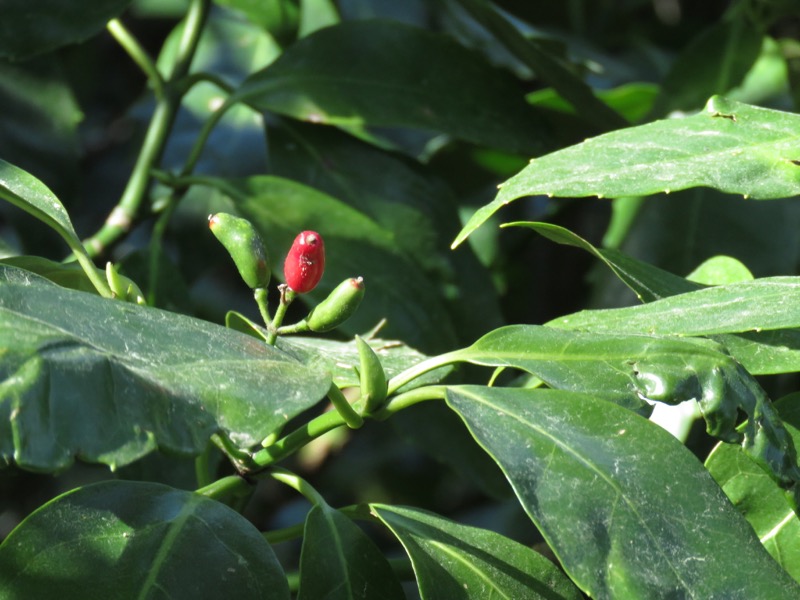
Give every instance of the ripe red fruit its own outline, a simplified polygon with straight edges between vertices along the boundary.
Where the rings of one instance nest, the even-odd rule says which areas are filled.
[[[295,293],[307,293],[315,288],[322,276],[325,264],[325,255],[323,238],[316,231],[303,231],[295,239],[284,263],[284,276],[287,284]]]

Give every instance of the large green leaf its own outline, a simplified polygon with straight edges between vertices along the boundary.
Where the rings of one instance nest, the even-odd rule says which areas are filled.
[[[553,320],[550,325],[562,328],[603,332],[634,333],[646,332],[661,335],[713,335],[751,373],[763,374],[800,371],[800,303],[800,279],[792,277],[774,277],[709,288],[665,298],[645,305],[616,309],[583,311]]]
[[[426,352],[442,351],[456,343],[456,334],[450,314],[436,285],[411,258],[399,248],[393,232],[363,213],[331,196],[299,183],[273,176],[257,176],[245,179],[226,179],[210,177],[193,177],[192,181],[219,190],[233,202],[233,208],[254,223],[261,233],[271,257],[278,257],[272,266],[277,275],[282,277],[282,260],[298,232],[307,229],[318,231],[326,240],[326,271],[318,287],[300,298],[308,302],[321,301],[340,282],[353,276],[364,276],[366,295],[357,312],[340,329],[348,333],[360,333],[370,330],[383,319],[388,319],[382,335],[399,339]]]
[[[42,506],[18,526],[0,546],[0,598],[49,598],[55,595],[65,600],[106,600],[110,598],[189,598],[233,597],[242,599],[289,598],[288,583],[273,551],[256,529],[242,516],[220,503],[193,493],[151,483],[109,481],[71,491]]]
[[[515,199],[531,195],[575,197],[596,196],[606,198],[646,195],[703,186],[756,199],[791,197],[800,193],[800,179],[797,175],[800,152],[800,116],[789,113],[752,106],[712,96],[704,110],[691,117],[663,120],[602,135],[531,161],[525,169],[503,184],[495,199],[475,213],[456,239],[454,245],[460,243],[499,209]]]
[[[377,517],[398,537],[412,561],[422,600],[507,598],[514,599],[578,599],[583,597],[578,590],[553,563],[530,548],[492,531],[459,524],[429,512],[413,508],[370,503],[370,511]]]
[[[323,598],[330,600],[388,600],[405,598],[402,589],[389,564],[376,546],[355,523],[338,511],[329,506],[320,504],[313,507],[306,518],[300,566],[301,575],[298,600],[315,600]]]
[[[509,75],[489,65],[482,56],[457,44],[450,38],[394,21],[369,20],[344,22],[315,32],[289,47],[280,58],[245,81],[233,96],[233,100],[247,103],[257,108],[313,122],[355,127],[372,126],[401,126],[446,133],[458,138],[479,144],[524,153],[541,152],[550,134],[546,122],[535,108],[527,105],[514,79]]]
[[[709,433],[725,441],[740,442],[745,451],[776,479],[792,490],[789,502],[800,502],[800,469],[793,444],[765,393],[749,373],[712,341],[700,338],[680,338],[646,335],[579,332],[529,325],[516,325],[494,330],[467,348],[448,354],[448,359],[498,367],[513,367],[527,371],[554,388],[588,393],[640,411],[645,400],[674,404],[693,399],[698,401]],[[744,433],[735,430],[740,410],[751,418]]]
[[[247,336],[195,319],[62,288],[26,271],[0,265],[0,458],[28,469],[51,471],[67,467],[75,457],[116,467],[134,461],[155,448],[183,454],[200,454],[212,433],[226,432],[238,445],[247,446],[260,442],[267,434],[321,399],[329,388],[330,377],[323,368],[302,364],[288,355]]]
[[[477,440],[504,470],[522,504],[575,583],[594,598],[653,598],[657,597],[728,598],[797,598],[800,588],[766,552],[745,520],[738,514],[705,469],[687,449],[661,428],[615,405],[585,395],[555,390],[517,390],[467,386],[448,389],[447,402],[463,419]]]
[[[783,490],[751,459],[739,447],[727,444],[718,444],[705,462],[706,467],[731,501],[749,522],[767,550],[796,580],[800,582],[800,519],[786,504]],[[800,443],[800,396],[794,394],[775,403],[785,425],[796,445]]]
[[[3,17],[0,21],[0,57],[20,59],[47,52],[64,45],[82,41],[103,30],[107,22],[121,13],[132,0],[98,0],[91,2],[56,0],[42,0],[32,3],[21,0],[4,0],[2,4]]]

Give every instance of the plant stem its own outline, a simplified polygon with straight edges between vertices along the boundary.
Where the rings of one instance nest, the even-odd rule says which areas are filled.
[[[179,198],[173,196],[167,201],[166,205],[154,225],[149,245],[148,285],[147,300],[148,305],[155,306],[157,297],[160,267],[160,262],[163,245],[163,241],[169,221],[174,211],[178,204]]]
[[[264,532],[262,532],[262,535],[266,541],[272,545],[296,539],[302,537],[304,532],[305,523],[299,523],[291,526],[275,530]]]
[[[158,164],[182,97],[177,91],[176,82],[188,72],[208,11],[210,0],[193,0],[190,4],[185,20],[183,33],[171,72],[165,83],[158,83],[162,80],[155,68],[146,70],[149,76],[157,77],[150,80],[155,89],[161,89],[145,138],[128,182],[116,207],[112,210],[101,229],[84,242],[89,257],[96,257],[105,251],[107,247],[129,231],[139,212],[149,182],[151,169]],[[111,25],[111,33],[123,31],[121,42],[137,63],[147,55],[137,50],[138,43],[132,43],[119,25]]]
[[[336,384],[332,382],[327,396],[336,410],[341,415],[347,426],[353,429],[360,428],[364,422],[363,418],[353,407]]]
[[[266,342],[269,344],[274,346],[278,335],[278,329],[281,325],[284,317],[289,306],[295,297],[295,293],[283,283],[279,288],[280,292],[280,301],[271,325],[268,325],[268,336]]]
[[[267,328],[272,327],[272,322],[268,306],[268,292],[267,288],[256,288],[254,291],[254,296],[261,316]]]
[[[226,113],[236,103],[231,103],[226,101],[210,115],[203,125],[194,142],[184,165],[181,171],[181,176],[187,175],[193,171],[214,128]]]
[[[153,87],[154,93],[157,99],[163,100],[164,96],[164,82],[152,59],[142,47],[134,36],[125,27],[120,20],[115,18],[107,23],[107,29],[121,46],[125,49],[128,54],[141,69]]]
[[[382,408],[370,415],[377,420],[384,420],[396,413],[420,402],[431,400],[445,400],[446,394],[447,386],[441,385],[436,385],[432,386],[425,386],[408,391],[391,398]]]
[[[275,479],[292,487],[300,493],[314,505],[327,506],[324,498],[307,481],[285,469],[277,467],[271,470],[270,475]]]
[[[431,371],[460,361],[461,360],[458,356],[458,351],[452,352],[429,358],[405,370],[388,381],[388,394],[391,395],[403,386],[417,378]]]
[[[218,500],[230,497],[242,497],[247,495],[251,489],[251,485],[244,479],[237,475],[231,475],[215,481],[212,483],[196,490],[195,493]]]
[[[345,425],[344,419],[338,411],[328,411],[316,417],[300,428],[288,434],[273,444],[259,451],[252,456],[252,461],[259,471],[289,456],[315,439],[328,432]]]

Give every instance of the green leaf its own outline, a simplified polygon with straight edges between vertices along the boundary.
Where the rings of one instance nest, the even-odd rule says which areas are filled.
[[[549,324],[556,327],[603,332],[634,333],[647,332],[660,335],[712,335],[727,348],[731,355],[754,375],[800,371],[800,313],[797,309],[800,296],[800,279],[789,277],[774,277],[715,287],[678,295],[640,306],[617,309],[584,311],[556,319]],[[717,335],[733,333],[738,335]]]
[[[81,244],[80,240],[64,207],[58,199],[41,181],[24,171],[7,162],[0,159],[0,198],[4,199],[29,213],[55,230],[72,248]]]
[[[502,225],[502,227],[517,226],[530,228],[550,240],[560,244],[578,247],[590,253],[606,264],[620,280],[628,286],[642,302],[648,302],[672,295],[697,290],[699,286],[678,276],[623,254],[615,250],[599,249],[567,229],[553,224],[538,222],[514,222]]]
[[[214,0],[216,4],[231,8],[244,14],[250,22],[264,28],[274,37],[282,43],[287,43],[295,36],[298,25],[299,15],[299,10],[296,3],[289,0],[275,0],[268,2],[262,2],[258,0]]]
[[[796,598],[800,588],[768,555],[745,520],[738,514],[705,469],[686,448],[661,428],[626,410],[590,396],[556,390],[516,390],[469,386],[449,388],[447,402],[465,422],[476,439],[504,470],[526,512],[536,524],[574,582],[594,598],[694,597],[699,598]],[[722,547],[736,551],[719,552]],[[710,561],[710,549],[716,549]]]
[[[535,375],[551,387],[590,394],[641,411],[646,400],[675,404],[694,399],[698,401],[708,433],[723,440],[741,442],[742,446],[765,470],[791,490],[790,502],[800,502],[800,471],[794,446],[765,393],[749,373],[725,353],[721,346],[709,340],[698,338],[679,338],[570,331],[527,325],[506,326],[488,334],[469,347],[449,354],[448,359],[490,366],[515,367]],[[751,418],[744,433],[735,430],[740,409]]]
[[[524,153],[541,151],[549,136],[548,127],[541,115],[526,103],[514,79],[509,75],[488,65],[482,56],[457,44],[448,37],[392,21],[369,20],[344,22],[315,32],[289,47],[277,61],[247,79],[231,100],[247,103],[260,110],[273,112],[312,122],[359,128],[370,126],[408,127],[445,133],[478,144]]]
[[[583,597],[578,590],[553,563],[533,550],[493,531],[462,525],[429,512],[413,508],[370,503],[370,512],[381,520],[399,539],[412,561],[422,600],[455,599],[517,598],[536,599],[578,599]]]
[[[595,196],[609,198],[655,194],[702,186],[757,199],[770,199],[794,196],[800,193],[800,179],[797,175],[800,146],[800,116],[789,113],[747,105],[715,96],[709,100],[704,111],[690,117],[663,120],[602,135],[534,160],[522,171],[503,184],[495,199],[475,213],[455,240],[454,246],[459,244],[501,207],[516,199],[531,195],[574,197]]]
[[[722,285],[754,280],[754,278],[749,269],[740,261],[730,256],[718,255],[706,260],[687,276],[687,280],[699,283],[705,285]]]
[[[627,83],[612,89],[604,90],[598,90],[596,94],[605,104],[620,114],[631,123],[641,121],[650,111],[659,89],[657,85],[649,83]],[[531,105],[572,114],[577,111],[552,88],[546,88],[526,94],[526,99]]]
[[[0,56],[19,60],[50,51],[65,45],[82,41],[102,31],[109,20],[119,15],[130,4],[131,0],[97,0],[89,3],[59,0],[40,0],[32,4],[23,0],[3,0],[3,17],[0,21]]]
[[[800,519],[786,504],[783,490],[751,459],[737,446],[719,443],[706,460],[705,466],[735,506],[751,525],[766,549],[772,556],[795,580],[800,581]],[[775,403],[782,419],[795,444],[800,444],[800,396],[794,394]]]
[[[15,256],[0,260],[0,264],[29,271],[47,279],[60,286],[89,293],[96,293],[96,290],[78,263],[61,263],[37,256]],[[100,276],[105,277],[104,273],[100,269],[96,270]]]
[[[402,599],[406,597],[388,562],[375,545],[356,524],[340,512],[326,505],[315,505],[307,515],[300,564],[301,575],[298,600],[336,599],[363,600]]]
[[[300,296],[304,302],[320,302],[340,282],[353,276],[363,276],[367,293],[357,312],[339,329],[352,334],[370,330],[385,317],[388,325],[380,332],[386,336],[400,339],[427,352],[441,351],[456,344],[456,334],[449,311],[439,291],[419,266],[398,247],[392,231],[382,226],[369,216],[328,195],[296,182],[272,176],[256,176],[245,179],[225,179],[209,177],[193,177],[190,181],[217,189],[233,201],[235,210],[248,219],[258,228],[268,248],[269,255],[277,258],[273,267],[277,276],[282,277],[282,260],[298,232],[308,229],[318,231],[325,239],[327,259],[325,273],[318,287],[310,293]]]
[[[317,366],[301,364],[293,358],[250,337],[196,319],[61,288],[29,272],[0,265],[0,459],[30,470],[55,471],[69,466],[75,457],[116,467],[131,463],[157,447],[176,454],[197,455],[205,449],[210,435],[218,431],[226,432],[240,447],[258,444],[267,434],[321,399],[330,387],[330,376]]]
[[[51,598],[57,589],[58,598],[87,600],[117,598],[235,597],[240,599],[289,598],[288,583],[273,551],[253,525],[225,505],[190,492],[181,491],[159,484],[116,481],[108,481],[71,491],[42,506],[18,526],[0,546],[0,598]]]

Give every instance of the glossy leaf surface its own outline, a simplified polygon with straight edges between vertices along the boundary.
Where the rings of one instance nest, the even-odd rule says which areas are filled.
[[[69,492],[41,507],[18,526],[0,546],[0,598],[52,598],[54,593],[64,600],[103,600],[114,598],[234,597],[244,599],[289,599],[289,591],[283,571],[270,547],[251,523],[225,505],[193,493],[151,483],[108,481]]]
[[[388,600],[405,598],[402,589],[389,564],[378,548],[355,523],[338,511],[328,506],[318,505],[313,507],[307,516],[300,564],[301,576],[298,600],[336,599],[351,600]]]
[[[627,410],[586,395],[554,390],[518,390],[465,386],[448,389],[448,404],[462,417],[476,439],[504,470],[526,511],[547,540],[573,581],[594,598],[699,597],[706,598],[795,598],[800,588],[768,555],[753,532],[695,457],[666,431]],[[736,549],[730,552],[719,552],[720,548]]]
[[[647,195],[703,186],[756,199],[770,199],[794,196],[800,193],[799,167],[795,162],[800,151],[800,115],[757,107],[713,96],[704,110],[691,117],[663,120],[602,135],[534,160],[522,171],[503,184],[495,199],[474,214],[453,243],[458,244],[499,209],[513,200],[530,195],[573,197],[597,196],[607,198]]]
[[[706,460],[706,467],[734,505],[749,522],[767,550],[796,580],[800,582],[800,520],[786,504],[783,490],[753,461],[739,447],[727,444],[718,444]],[[796,444],[800,443],[800,397],[795,393],[775,403],[786,427]]]
[[[475,143],[524,153],[540,151],[548,131],[546,123],[536,109],[527,105],[513,78],[489,65],[480,55],[461,46],[444,36],[393,21],[366,20],[345,22],[315,32],[292,45],[272,64],[248,78],[233,97],[260,110],[275,112],[302,120],[348,127],[377,126],[409,127],[444,133]]]
[[[304,364],[247,336],[192,318],[61,288],[31,273],[9,267],[0,267],[0,350],[3,354],[0,393],[0,452],[3,460],[33,470],[54,471],[70,465],[75,457],[116,467],[129,463],[156,448],[183,454],[200,454],[212,433],[223,431],[242,447],[258,443],[271,431],[322,398],[329,388],[329,376],[322,368]]]
[[[553,320],[549,325],[556,327],[603,332],[636,333],[645,332],[661,335],[711,335],[726,347],[733,357],[754,375],[798,371],[800,367],[800,313],[796,299],[800,297],[800,282],[795,277],[774,277],[709,288],[674,296],[644,305],[618,309],[588,310]]]
[[[798,502],[800,471],[794,446],[764,391],[748,372],[721,350],[721,346],[709,340],[694,338],[675,338],[635,335],[598,334],[574,331],[566,332],[547,327],[518,325],[504,327],[488,334],[469,347],[450,354],[453,359],[477,364],[518,368],[537,376],[550,386],[565,390],[588,393],[643,412],[648,408],[644,400],[675,404],[694,399],[699,402],[708,433],[726,441],[737,442],[774,477],[793,489],[794,502]],[[736,429],[740,410],[752,418],[743,434]]]
[[[68,213],[55,195],[39,180],[18,167],[0,159],[0,198],[4,199],[31,214],[57,231],[72,248],[76,245],[80,246],[80,241],[74,229]]]
[[[492,531],[459,524],[429,512],[408,507],[370,504],[370,511],[382,521],[400,540],[412,561],[422,600],[435,600],[443,598],[483,600],[487,598],[578,599],[583,597],[578,590],[553,563],[530,548]]]

